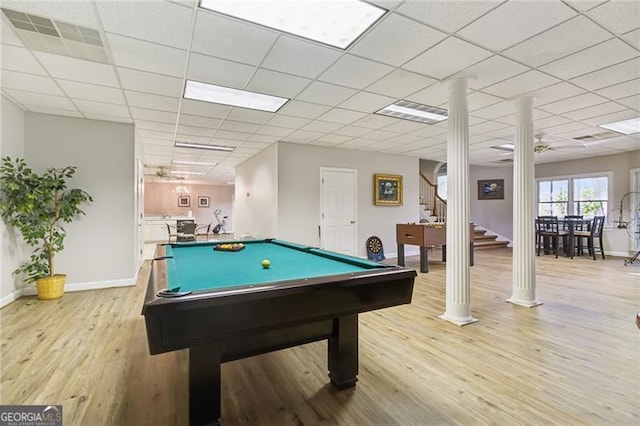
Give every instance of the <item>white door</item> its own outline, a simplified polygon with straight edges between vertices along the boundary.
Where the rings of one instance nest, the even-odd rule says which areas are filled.
[[[357,171],[352,169],[325,168],[320,169],[320,245],[323,249],[353,256],[357,256]]]

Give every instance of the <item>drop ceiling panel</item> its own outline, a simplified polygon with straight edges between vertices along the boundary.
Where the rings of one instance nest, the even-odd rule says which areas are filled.
[[[640,93],[640,79],[634,79],[626,82],[604,88],[596,91],[596,93],[611,99],[618,99],[626,97]]]
[[[479,44],[494,50],[499,51],[520,42],[568,19],[577,13],[561,2],[549,2],[513,1],[504,3],[461,30],[458,34],[468,39],[472,39]]]
[[[475,89],[479,89],[496,83],[527,71],[529,68],[508,59],[494,55],[464,70],[464,73],[470,76],[468,83],[469,87]]]
[[[622,38],[627,42],[634,46],[636,49],[640,50],[640,29],[636,29],[638,30],[631,31],[623,35]]]
[[[54,95],[63,96],[65,95],[56,84],[53,79],[49,78],[49,77],[6,70],[2,70],[1,74],[0,86],[4,88],[21,90]]]
[[[586,88],[590,90],[595,90],[623,82],[638,78],[640,78],[640,58],[637,58],[597,71],[572,79],[571,82],[578,85]]]
[[[207,139],[212,137],[216,129],[208,128],[182,125],[178,125],[177,132],[179,134],[191,135],[198,136],[202,136],[207,138]]]
[[[351,55],[345,54],[323,73],[318,79],[322,81],[358,89],[362,89],[378,80],[393,70],[393,67],[364,59]]]
[[[257,134],[269,136],[284,137],[292,133],[294,129],[280,127],[270,126],[263,126],[255,133]]]
[[[338,50],[322,46],[309,42],[300,40],[285,36],[280,36],[276,43],[262,63],[262,67],[274,70],[309,78],[315,78],[318,76],[334,62],[338,59],[341,54]]]
[[[200,127],[205,127],[214,129],[218,127],[222,120],[213,118],[205,117],[181,113],[179,119],[179,124]]]
[[[345,124],[349,124],[365,116],[366,114],[359,112],[338,108],[334,108],[319,117],[320,120],[337,123]]]
[[[400,133],[406,133],[415,131],[423,128],[426,124],[418,122],[408,120],[404,120],[396,119],[396,122],[390,125],[384,127],[385,132],[386,131]]]
[[[183,98],[181,106],[181,113],[206,117],[224,119],[229,112],[231,108],[230,106],[201,101],[197,101]]]
[[[204,10],[198,10],[192,45],[192,51],[252,65],[259,65],[277,38],[277,33],[245,22],[226,18]],[[212,39],[217,41],[212,43]]]
[[[620,99],[617,100],[617,102],[622,104],[637,111],[640,111],[640,95],[632,95],[634,96],[627,97]]]
[[[387,106],[396,101],[397,99],[362,91],[358,93],[340,105],[343,108],[363,112],[372,113],[379,110],[384,107]]]
[[[272,71],[260,67],[253,76],[246,89],[254,92],[288,98],[295,98],[312,80],[283,73]]]
[[[356,90],[322,82],[316,81],[312,83],[297,96],[298,100],[310,102],[324,105],[335,106],[357,93]]]
[[[191,25],[193,10],[166,2],[154,1],[128,1],[124,2],[104,1],[97,1],[96,5],[105,31],[182,49],[187,49],[191,35]]]
[[[223,130],[237,132],[252,133],[258,130],[261,126],[256,124],[240,122],[228,120],[224,120],[219,127],[220,130]]]
[[[187,75],[188,79],[228,87],[239,89],[243,89],[252,76],[255,71],[255,67],[199,54],[191,53],[190,58]]]
[[[102,114],[84,113],[84,116],[89,119],[112,122],[129,123],[133,123],[132,119],[128,117],[122,116],[117,116]]]
[[[57,115],[72,117],[82,118],[84,116],[76,110],[70,111],[72,110],[67,110],[54,107],[38,106],[26,106],[28,110],[35,113],[39,113]]]
[[[444,83],[436,83],[426,88],[405,98],[408,100],[420,103],[431,106],[436,106],[444,104],[448,101],[449,95],[448,88],[448,84]]]
[[[184,73],[185,63],[187,56],[187,52],[183,50],[109,33],[107,33],[108,44],[110,45],[114,60],[116,65],[129,68],[177,77],[182,77]]]
[[[492,105],[475,111],[471,113],[471,115],[490,120],[493,119],[513,114],[515,111],[515,107],[513,103],[508,101],[504,101],[497,104]]]
[[[626,110],[589,119],[584,120],[584,122],[592,126],[598,126],[604,124],[612,123],[616,122],[630,119],[638,117],[638,112],[631,110]]]
[[[404,70],[400,69],[396,69],[371,85],[365,89],[369,92],[384,95],[401,99],[411,94],[424,89],[437,81],[437,80]]]
[[[369,128],[359,127],[358,126],[348,125],[336,131],[335,130],[335,134],[353,137],[360,137],[365,135],[373,131]],[[369,141],[372,143],[374,141]]]
[[[28,107],[31,106],[74,111],[77,111],[76,107],[72,104],[68,98],[61,96],[57,96],[32,92],[23,91],[11,89],[3,89],[11,96],[23,105]]]
[[[531,93],[533,97],[533,105],[536,106],[542,105],[586,93],[586,91],[574,85],[565,82],[561,82],[541,89],[536,90]]]
[[[567,0],[565,1],[577,10],[582,11],[586,11],[595,7],[609,0]]]
[[[452,33],[458,30],[489,11],[500,4],[500,1],[489,0],[480,2],[454,1],[407,1],[398,8],[398,12],[404,14],[441,30]]]
[[[126,106],[101,102],[77,99],[72,100],[80,111],[85,114],[90,114],[107,115],[117,117],[124,117],[129,118],[130,116],[128,108]]]
[[[125,93],[129,106],[172,112],[178,112],[178,110],[180,99],[178,98],[145,93],[126,90]]]
[[[363,127],[371,129],[379,129],[398,123],[399,119],[381,115],[368,115],[357,121],[353,123],[354,126]]]
[[[168,112],[146,109],[142,108],[130,107],[131,113],[134,119],[139,120],[137,119],[143,120],[160,122],[174,124],[177,122],[177,114]]]
[[[47,74],[41,65],[34,58],[27,48],[22,48],[15,46],[11,46],[2,44],[0,52],[0,68],[3,69],[32,74],[45,75]]]
[[[142,120],[136,120],[136,129],[140,130],[141,129],[147,130],[158,131],[169,133],[173,133],[175,129],[175,125],[165,123],[161,123]]]
[[[546,65],[539,69],[563,79],[569,79],[631,59],[640,55],[638,51],[618,39],[613,39],[592,47]]]
[[[57,83],[70,98],[98,101],[123,105],[126,103],[121,89],[117,88],[97,85],[66,80],[58,79]]]
[[[269,126],[281,127],[293,129],[297,129],[302,127],[311,121],[311,120],[303,118],[288,116],[281,114],[275,114],[268,122]]]
[[[543,129],[547,127],[551,127],[572,122],[568,119],[560,116],[551,116],[549,117],[540,119],[534,121],[534,125],[535,129]]]
[[[534,91],[558,82],[559,80],[536,70],[532,70],[491,86],[490,86],[483,89],[483,91],[491,94],[505,98],[513,98],[519,95]]]
[[[410,60],[427,49],[445,38],[446,34],[420,24],[410,19],[391,13],[380,22],[349,50],[351,53],[395,66],[399,66]]]
[[[233,107],[227,117],[227,119],[242,122],[257,124],[264,124],[272,118],[273,118],[274,114],[269,112],[247,109],[245,108]]]
[[[344,126],[343,124],[323,121],[315,120],[302,127],[301,130],[318,132],[323,133],[330,133]]]
[[[181,97],[183,93],[183,82],[182,78],[172,77],[164,75],[124,68],[118,67],[118,74],[123,87],[126,89],[132,89],[137,91],[150,93],[167,96]]]
[[[478,47],[454,37],[451,37],[428,50],[403,66],[405,69],[437,78],[442,79],[447,77],[463,69],[492,55],[489,51]]]
[[[279,113],[296,117],[306,118],[313,119],[318,117],[328,111],[331,107],[295,100],[291,100],[284,105],[279,111]]]
[[[576,52],[613,37],[610,33],[583,16],[577,17],[559,25],[539,35],[525,41],[505,51],[505,55],[528,65],[536,67]]]
[[[0,21],[3,23],[0,26],[0,42],[5,45],[12,45],[20,47],[24,47],[24,43],[22,41],[15,33],[12,28],[10,24],[8,24],[3,14],[0,14]]]
[[[612,102],[607,102],[602,104],[569,112],[563,114],[564,116],[574,120],[578,121],[624,110],[627,108],[622,105]]]
[[[622,34],[640,27],[640,5],[637,1],[619,0],[612,0],[588,11],[587,15],[616,34]]]
[[[580,95],[560,101],[544,105],[539,108],[542,110],[557,114],[565,113],[566,112],[588,107],[606,102],[608,100],[596,94],[588,93]]]

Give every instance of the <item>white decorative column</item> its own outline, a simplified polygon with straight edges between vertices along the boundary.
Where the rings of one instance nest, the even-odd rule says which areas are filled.
[[[469,140],[467,95],[467,77],[458,77],[451,80],[449,84],[448,136],[447,145],[447,213],[446,236],[447,245],[446,250],[446,302],[445,313],[440,318],[461,326],[478,321],[470,315],[470,258],[469,185],[468,148]]]
[[[513,195],[513,224],[512,295],[507,302],[527,307],[533,307],[542,304],[536,300],[535,289],[535,193],[534,166],[534,141],[531,97],[521,97],[514,100],[515,109],[516,111],[514,141]]]

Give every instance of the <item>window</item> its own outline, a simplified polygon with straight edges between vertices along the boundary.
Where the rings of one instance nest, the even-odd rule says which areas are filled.
[[[605,216],[608,209],[608,189],[611,176],[607,174],[597,174],[599,175],[577,176],[538,180],[538,205],[537,212],[538,216],[551,216],[582,215],[586,218],[591,218],[595,216]]]

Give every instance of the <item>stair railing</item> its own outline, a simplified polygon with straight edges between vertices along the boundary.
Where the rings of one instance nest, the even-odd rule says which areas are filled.
[[[422,209],[432,211],[432,216],[436,217],[436,222],[446,222],[447,205],[446,200],[442,199],[437,193],[437,185],[433,184],[427,177],[420,173],[419,198],[419,202]]]

